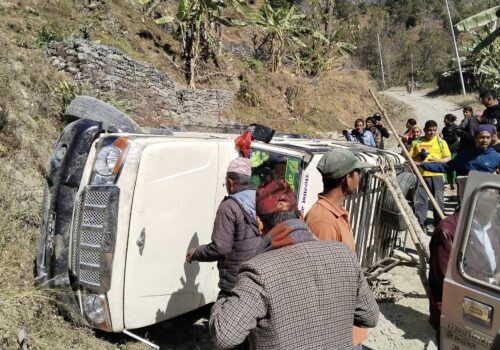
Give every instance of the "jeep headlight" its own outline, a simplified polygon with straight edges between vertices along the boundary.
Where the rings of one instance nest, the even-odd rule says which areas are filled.
[[[97,295],[93,294],[89,294],[84,297],[83,304],[83,310],[88,319],[92,321],[93,324],[99,324],[104,322],[105,318],[104,313],[105,313],[104,306],[104,302],[103,298]]]
[[[127,151],[129,147],[129,139],[122,137],[117,138],[111,137],[104,140],[97,154],[94,165],[93,174],[91,182],[92,185],[102,185],[111,184],[115,182],[125,160]]]

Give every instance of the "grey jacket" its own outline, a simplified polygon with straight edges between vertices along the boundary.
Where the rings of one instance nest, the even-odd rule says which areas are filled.
[[[261,240],[255,217],[255,189],[247,187],[224,199],[219,206],[215,220],[210,244],[198,247],[194,255],[194,260],[203,261],[218,261],[217,266],[219,270],[219,287],[223,293],[229,293],[233,288],[237,279],[238,270],[241,264],[255,256],[256,250],[260,244]]]
[[[241,266],[238,281],[230,297],[220,299],[214,304],[209,324],[211,334],[218,348],[229,349],[242,342],[249,335],[256,349],[352,349],[352,324],[361,327],[374,327],[378,320],[378,306],[362,272],[357,259],[345,244],[334,241],[310,241],[274,250],[258,255]]]

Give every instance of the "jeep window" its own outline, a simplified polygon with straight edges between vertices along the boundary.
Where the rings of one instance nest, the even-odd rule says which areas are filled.
[[[500,282],[500,189],[484,188],[478,192],[473,210],[473,214],[468,233],[465,238],[466,242],[462,249],[463,257],[460,268],[465,278],[484,283],[488,285],[494,286],[499,290]]]
[[[285,178],[288,183],[296,194],[300,184],[299,182],[302,169],[302,159],[296,157],[264,150],[253,149],[251,157],[252,171],[251,183],[256,187],[258,187],[274,179]]]

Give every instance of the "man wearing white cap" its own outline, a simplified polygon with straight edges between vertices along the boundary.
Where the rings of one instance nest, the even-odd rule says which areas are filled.
[[[256,220],[255,205],[256,190],[250,185],[251,169],[250,159],[238,158],[230,162],[226,175],[226,186],[229,196],[225,197],[219,206],[214,223],[211,243],[190,249],[185,257],[188,262],[195,261],[205,262],[216,261],[219,271],[219,298],[228,296],[236,283],[239,267],[244,262],[254,257],[261,240]]]

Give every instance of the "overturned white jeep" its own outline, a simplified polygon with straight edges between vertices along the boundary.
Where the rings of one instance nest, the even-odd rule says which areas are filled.
[[[215,301],[218,291],[218,273],[215,263],[185,263],[187,249],[209,242],[216,210],[225,195],[225,174],[229,161],[238,156],[235,146],[235,134],[178,132],[161,129],[145,131],[118,110],[96,99],[81,96],[75,99],[67,109],[66,116],[75,120],[64,129],[50,160],[42,215],[41,234],[37,262],[37,281],[55,288],[66,288],[78,311],[90,326],[109,332],[120,332],[161,322]],[[400,187],[407,193],[415,184],[415,178],[399,154],[337,140],[317,140],[291,135],[275,135],[269,143],[252,141],[253,184],[257,186],[276,176],[284,176],[296,193],[300,210],[306,213],[322,190],[322,180],[315,166],[324,152],[336,147],[350,148],[360,159],[371,163],[373,167],[364,170],[358,191],[347,199],[345,205],[349,211],[357,246],[357,253],[368,278],[373,278],[398,263],[390,254],[406,227],[390,194],[385,192],[384,184],[372,175],[391,158],[397,170]]]

